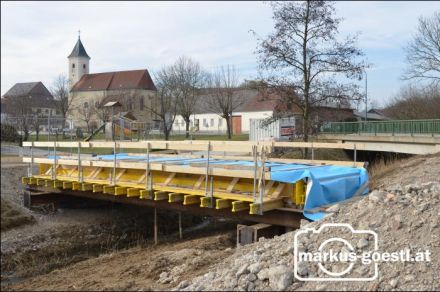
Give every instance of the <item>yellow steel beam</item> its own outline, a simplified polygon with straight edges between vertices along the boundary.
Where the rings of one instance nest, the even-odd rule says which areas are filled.
[[[200,204],[201,201],[200,196],[196,195],[185,195],[184,198],[183,205]]]
[[[149,190],[143,189],[145,190],[140,190],[140,199],[153,199],[154,197],[154,190]]]
[[[84,191],[89,191],[93,190],[93,185],[89,183],[82,183],[81,190]]]
[[[72,189],[72,182],[66,181],[64,181],[63,184],[63,189]]]
[[[253,215],[258,214],[260,214],[261,207],[263,209],[262,211],[264,212],[276,209],[281,208],[285,205],[284,204],[282,200],[272,200],[274,201],[263,202],[263,205],[262,205],[258,203],[251,203],[250,206],[250,210],[249,214]]]
[[[183,202],[184,198],[184,194],[180,193],[169,193],[169,198],[168,202],[170,203],[177,202]]]
[[[232,206],[232,201],[227,199],[217,199],[216,202],[216,209],[220,209],[231,208]]]
[[[127,191],[127,197],[139,197],[140,195],[141,190],[137,188],[128,188]]]
[[[249,203],[249,202],[238,201],[234,201],[233,203],[232,201],[232,212],[237,212],[247,210],[250,208]]]
[[[303,180],[300,180],[295,183],[295,187],[294,202],[296,205],[303,205],[305,200],[305,184]]]
[[[201,202],[200,207],[211,207],[211,198],[209,197],[201,197]]]
[[[22,177],[21,180],[22,184],[25,185],[29,184],[29,177]]]
[[[117,186],[119,187],[115,187],[114,191],[114,195],[126,195],[127,193],[127,187],[121,187]]]
[[[52,187],[54,181],[52,180],[45,180],[45,187]]]
[[[45,183],[46,179],[38,178],[37,179],[37,185],[41,186],[45,186]]]
[[[81,190],[81,186],[82,187],[80,182],[72,182],[72,190]]]
[[[27,184],[32,185],[36,185],[37,183],[37,179],[33,177],[32,177],[30,178],[29,179],[29,183]]]
[[[103,189],[103,193],[108,194],[115,194],[115,188],[114,186],[104,185]]]
[[[154,192],[154,199],[155,201],[162,200],[167,200],[168,198],[168,193],[170,192],[161,191],[158,191]]]
[[[56,188],[62,188],[63,186],[63,181],[56,180],[54,181],[53,182],[53,187]]]
[[[99,184],[93,184],[92,187],[92,191],[95,192],[103,192],[103,186],[105,185]]]

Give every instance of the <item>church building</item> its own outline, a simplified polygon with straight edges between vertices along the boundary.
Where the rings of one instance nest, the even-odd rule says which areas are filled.
[[[114,111],[114,113],[122,112],[128,113],[138,121],[151,124],[155,118],[151,110],[155,106],[156,94],[156,88],[152,79],[147,69],[96,73],[90,74],[90,58],[85,49],[79,36],[77,42],[68,58],[68,75],[70,89],[69,96],[71,104],[69,117],[73,120],[75,127],[79,127],[88,128],[92,123],[92,128],[98,126],[109,119],[109,109],[103,106],[110,103],[119,105]]]

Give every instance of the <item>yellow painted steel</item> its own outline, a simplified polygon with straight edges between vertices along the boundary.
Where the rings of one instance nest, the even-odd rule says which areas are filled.
[[[282,200],[274,200],[276,201],[263,202],[263,205],[262,205],[258,203],[254,203],[250,204],[250,209],[249,213],[255,215],[260,213],[261,208],[263,209],[262,212],[279,208],[281,208],[285,205],[284,204]]]
[[[84,191],[89,191],[93,190],[93,185],[89,183],[82,183],[81,190]]]
[[[154,197],[154,190],[141,190],[140,193],[140,199],[153,199]]]
[[[103,185],[99,184],[93,184],[92,187],[92,191],[95,192],[103,192]]]
[[[200,204],[201,200],[201,197],[197,195],[185,195],[184,198],[183,205]]]
[[[137,188],[128,188],[127,191],[127,197],[139,197],[141,194],[141,190]]]
[[[64,181],[63,182],[63,189],[72,189],[72,182]]]
[[[232,212],[237,212],[247,210],[249,209],[249,205],[251,204],[245,202],[239,201],[236,201],[232,202]]]
[[[103,188],[103,193],[106,194],[115,194],[115,188],[114,186],[106,185]]]
[[[115,187],[114,190],[114,195],[127,195],[127,187]]]
[[[306,194],[305,188],[305,184],[303,180],[300,180],[295,183],[294,199],[294,203],[297,205],[304,205],[305,199],[305,192]]]
[[[37,185],[41,186],[45,186],[45,183],[46,179],[37,178]]]
[[[54,180],[56,181],[53,181],[53,187],[56,188],[62,188],[63,186],[63,182],[58,180]]]
[[[184,194],[180,193],[169,193],[169,198],[168,202],[170,203],[177,202],[183,202],[184,198]]]
[[[170,192],[162,191],[157,191],[155,192],[154,193],[154,199],[155,201],[164,200],[168,200],[168,193]]]
[[[201,197],[201,200],[200,207],[211,207],[211,198],[209,197]]]
[[[216,209],[219,209],[232,208],[232,201],[227,199],[217,199],[216,202]]]
[[[79,182],[73,182],[72,185],[72,190],[81,190],[82,188],[82,184]]]

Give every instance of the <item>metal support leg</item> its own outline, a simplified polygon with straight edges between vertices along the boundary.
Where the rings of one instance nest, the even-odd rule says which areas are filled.
[[[257,185],[257,171],[258,163],[257,150],[257,146],[253,146],[252,148],[254,161],[254,175],[253,192],[253,202],[256,203],[256,199]]]
[[[356,145],[355,143],[354,145],[354,167],[356,167],[357,154]]]
[[[111,184],[114,185],[116,184],[116,165],[117,161],[116,150],[116,142],[114,142],[114,162],[112,174],[112,179]]]
[[[179,237],[182,241],[183,236],[182,223],[182,214],[180,211],[178,214],[179,233]]]
[[[82,183],[83,181],[82,169],[81,162],[81,142],[78,142],[78,154],[77,152],[78,158],[78,181]]]
[[[33,146],[34,142],[31,142],[30,154],[31,156],[31,161],[28,172],[28,177],[32,177],[33,173],[34,156],[33,153]]]
[[[157,246],[158,242],[158,234],[157,217],[157,208],[154,208],[154,242]]]
[[[57,161],[56,144],[56,142],[54,142],[54,162],[52,172],[52,179],[55,180],[56,180],[56,175]]]

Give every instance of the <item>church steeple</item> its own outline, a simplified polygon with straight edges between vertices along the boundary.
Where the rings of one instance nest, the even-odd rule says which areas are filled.
[[[69,69],[68,68],[69,74],[69,82],[71,87],[81,79],[84,74],[89,74],[89,62],[90,58],[85,49],[82,43],[80,38],[80,34],[78,34],[78,39],[71,53],[68,57]]]

